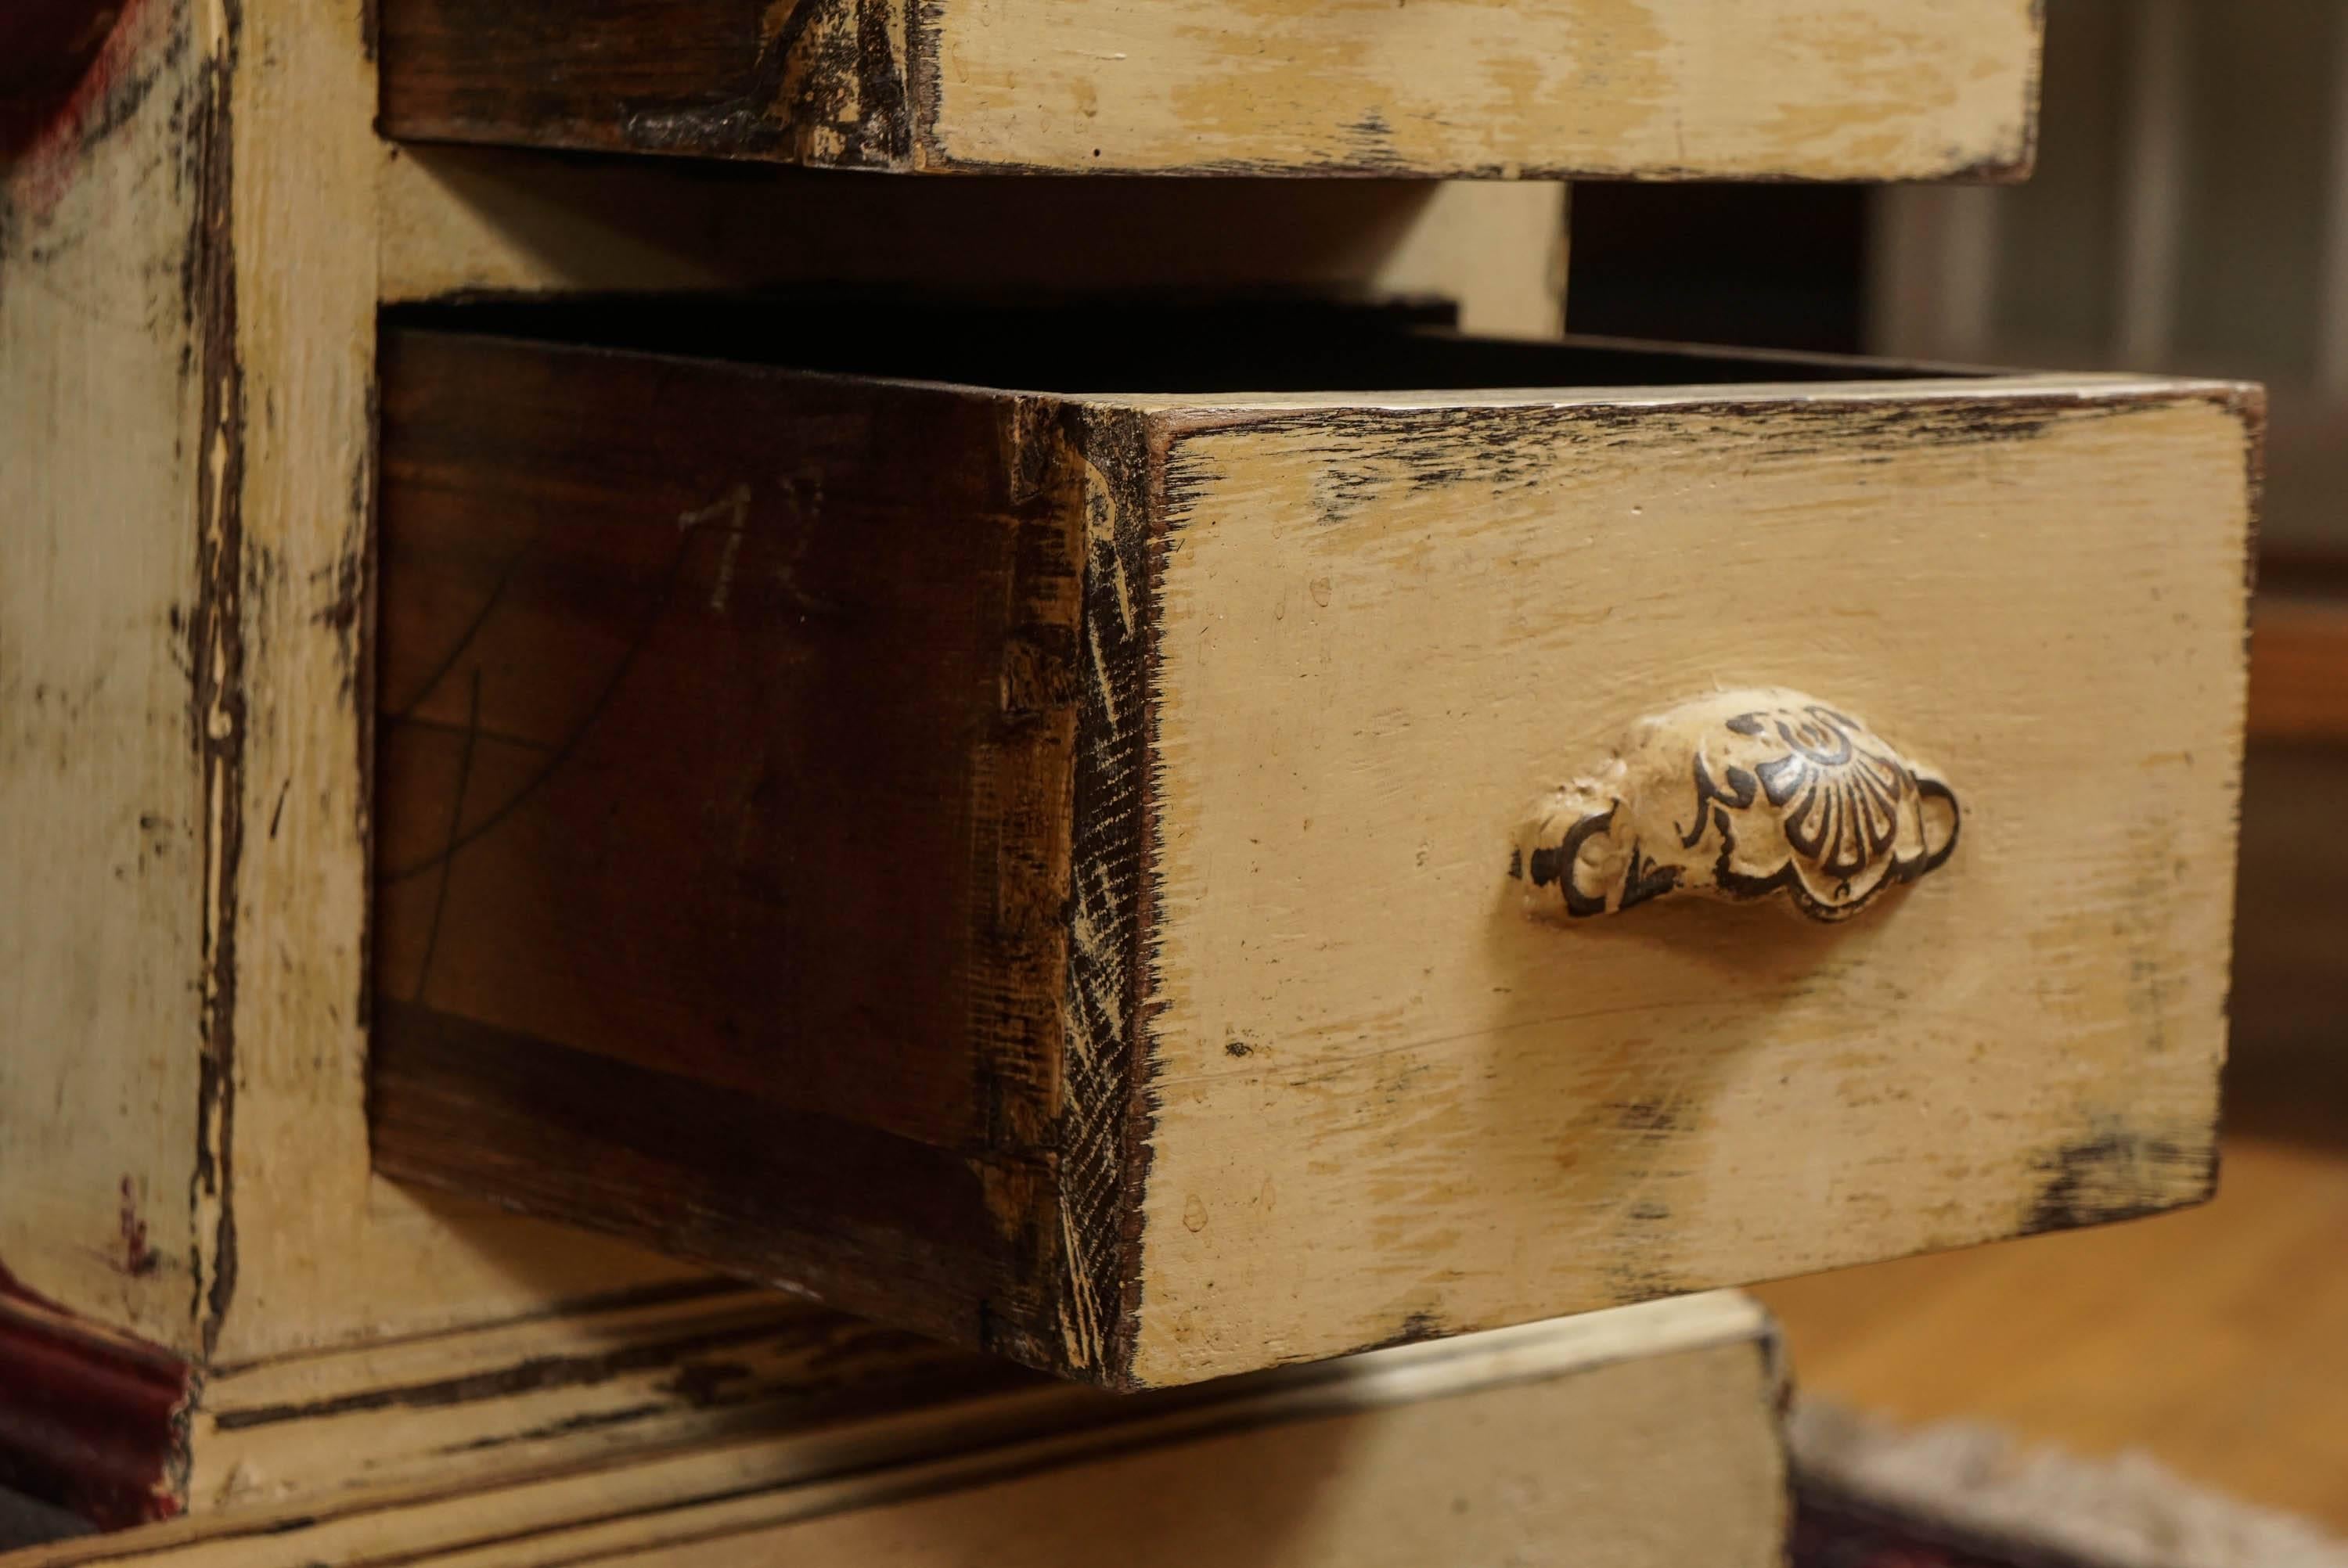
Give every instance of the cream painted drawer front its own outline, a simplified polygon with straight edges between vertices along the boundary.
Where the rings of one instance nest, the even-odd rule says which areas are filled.
[[[2245,425],[2223,394],[1946,385],[1731,401],[1704,395],[1295,418],[1184,436],[1168,456],[1169,491],[1182,497],[1159,577],[1152,1117],[1137,1375],[1156,1382],[1412,1333],[1539,1316],[1727,1279],[1748,1280],[2165,1206],[2206,1190],[2223,1017],[2241,680]],[[1932,757],[1965,806],[1962,839],[1943,869],[1841,925],[1806,921],[1780,907],[1670,899],[1571,926],[1527,917],[1525,885],[1498,875],[1502,839],[1534,794],[1607,754],[1628,721],[1714,689],[1785,682],[1816,692]]]
[[[375,1126],[379,1167],[622,1234],[916,1328],[1111,1385],[1158,1384],[2177,1205],[2208,1192],[2228,952],[2256,392],[2227,384],[2099,377],[1913,377],[1864,364],[1477,343],[1368,325],[1353,336],[1059,320],[950,332],[716,323],[630,325],[619,348],[575,344],[594,316],[436,314],[386,339]],[[1739,891],[1820,833],[1869,863],[1804,885],[1746,900],[1701,897],[1715,874]],[[1569,915],[1555,873],[1560,785],[1612,826],[1566,856],[1608,912]],[[1807,749],[1821,792],[1807,817],[1794,755]],[[1829,767],[1849,737],[1876,785]]]

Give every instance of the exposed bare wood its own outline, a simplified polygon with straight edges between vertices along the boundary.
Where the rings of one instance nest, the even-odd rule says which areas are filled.
[[[10,1050],[0,1055],[0,1267],[14,1271],[12,1326],[75,1319],[74,1342],[210,1363],[210,1404],[157,1426],[156,1494],[165,1507],[370,1486],[485,1434],[527,1439],[476,1456],[479,1472],[726,1428],[758,1401],[701,1409],[657,1338],[605,1347],[641,1372],[517,1399],[504,1371],[578,1361],[577,1337],[613,1334],[609,1312],[566,1308],[690,1281],[692,1270],[584,1236],[381,1184],[366,1170],[362,1108],[366,563],[375,302],[410,266],[450,287],[677,284],[680,231],[712,258],[700,281],[770,281],[870,267],[918,217],[887,198],[845,199],[829,246],[797,251],[765,190],[520,160],[473,178],[463,210],[498,237],[485,252],[418,210],[366,125],[373,88],[359,10],[276,0],[211,11],[149,0],[109,36],[82,90],[40,123],[9,171],[0,314],[12,557],[0,640],[9,745],[0,751],[10,872],[60,894],[0,917]],[[1330,240],[1312,257],[1259,269],[1263,283],[1462,294],[1497,328],[1537,333],[1555,326],[1562,188],[1361,186],[1321,206],[1263,185],[1237,210],[1160,219],[1160,240],[1195,231]],[[1115,258],[1132,200],[1065,218],[1069,243],[1022,276],[1034,288],[1238,282],[1239,251],[1181,277]],[[341,1366],[329,1424],[242,1420],[255,1380]],[[638,266],[613,220],[530,217],[597,207],[650,212],[638,231],[667,259]],[[375,1382],[363,1348],[387,1339],[417,1343],[417,1366]],[[390,280],[377,282],[376,190],[387,182]],[[404,1407],[393,1395],[408,1385],[458,1389],[449,1401]],[[46,1358],[47,1326],[0,1351]],[[1107,258],[1086,270],[1086,231]]]
[[[0,913],[0,1461],[10,1475],[109,1523],[240,1497],[329,1492],[419,1470],[464,1441],[500,1439],[466,1461],[475,1475],[720,1430],[790,1405],[764,1355],[713,1400],[672,1327],[586,1354],[577,1339],[613,1332],[608,1313],[573,1322],[548,1315],[692,1272],[568,1233],[390,1188],[368,1172],[362,1107],[366,533],[370,473],[376,148],[364,122],[372,87],[356,8],[275,0],[226,8],[154,0],[128,8],[82,84],[7,168],[0,246],[0,864],[26,897]],[[510,1330],[416,1345],[405,1370],[366,1371],[366,1357],[288,1366],[282,1354],[520,1319]],[[317,1424],[251,1419],[259,1385],[341,1367]],[[602,1360],[617,1368],[518,1395],[512,1378]],[[901,1354],[909,1372],[937,1358],[925,1347]]]

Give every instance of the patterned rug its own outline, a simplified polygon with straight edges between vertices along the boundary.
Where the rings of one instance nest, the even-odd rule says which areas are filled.
[[[1788,1560],[1797,1568],[2103,1568],[2102,1564],[2025,1541],[1976,1534],[1929,1517],[1806,1484],[1797,1489],[1797,1506]]]
[[[2025,1450],[1991,1428],[1956,1423],[1908,1430],[1817,1401],[1802,1401],[1792,1413],[1790,1429],[1797,1476],[1797,1509],[1790,1557],[1794,1568],[2348,1568],[2348,1546],[2306,1522],[2234,1500],[2185,1481],[2139,1452],[2098,1463],[2045,1449]]]

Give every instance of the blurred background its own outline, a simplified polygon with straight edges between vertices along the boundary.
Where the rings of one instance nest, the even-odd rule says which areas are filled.
[[[2180,1214],[1789,1283],[1761,1292],[1785,1318],[1804,1389],[1905,1422],[1971,1417],[2090,1456],[2142,1448],[2190,1478],[2348,1530],[2348,2],[2322,0],[2050,0],[2039,169],[2024,186],[1889,189],[1577,185],[1568,317],[1574,330],[2044,368],[2165,371],[2256,379],[2271,389],[2268,464],[2259,555],[2223,1183],[2216,1204]]]

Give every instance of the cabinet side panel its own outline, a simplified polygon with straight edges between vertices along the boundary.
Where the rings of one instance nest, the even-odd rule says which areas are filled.
[[[0,1292],[20,1290],[92,1323],[186,1353],[199,1348],[194,1301],[211,1283],[198,1239],[200,1110],[213,1037],[211,932],[204,891],[212,859],[197,675],[218,671],[219,587],[199,572],[200,537],[219,508],[204,480],[232,436],[205,425],[232,349],[200,307],[219,260],[206,241],[207,173],[217,167],[221,78],[182,7],[155,0],[121,21],[73,98],[15,159],[0,164]]]

